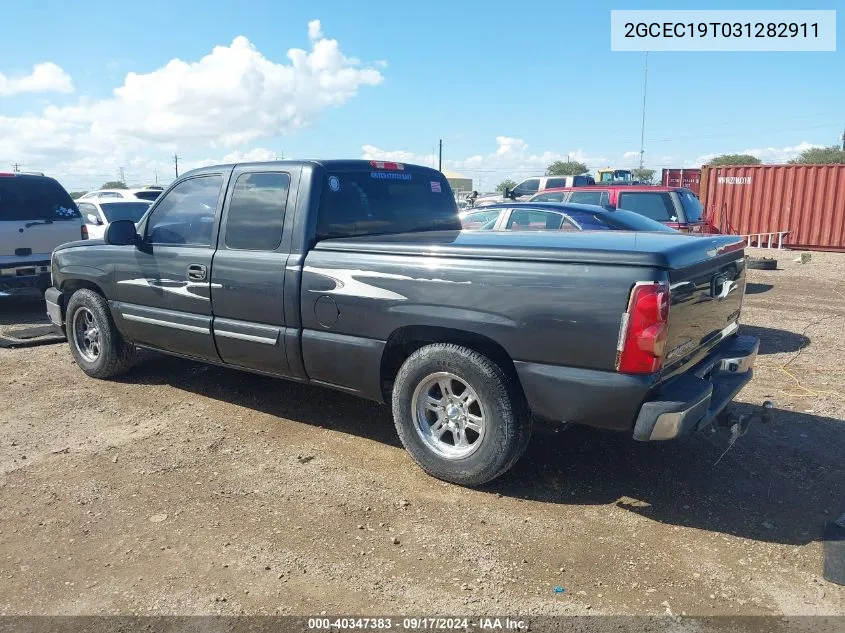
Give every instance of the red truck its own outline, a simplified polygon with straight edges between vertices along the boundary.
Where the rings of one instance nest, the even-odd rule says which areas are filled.
[[[562,188],[547,190],[532,197],[530,201],[561,202],[598,205],[610,209],[623,209],[635,212],[685,233],[714,233],[713,227],[704,219],[704,210],[696,195],[688,188],[644,185],[597,185],[572,188]]]

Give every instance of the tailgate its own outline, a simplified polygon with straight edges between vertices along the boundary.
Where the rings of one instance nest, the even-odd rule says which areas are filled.
[[[734,245],[720,250],[725,252],[709,252],[709,257],[697,263],[670,272],[671,300],[665,362],[663,373],[666,377],[680,370],[706,350],[737,330],[741,307],[745,289],[746,272],[744,250]]]

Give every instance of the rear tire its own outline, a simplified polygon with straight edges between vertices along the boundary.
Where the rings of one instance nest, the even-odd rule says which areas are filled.
[[[106,300],[93,290],[83,289],[75,292],[69,300],[66,315],[66,333],[72,356],[77,364],[88,376],[103,379],[123,374],[130,368],[133,360],[134,347],[125,341],[116,327]]]
[[[489,358],[473,350],[457,345],[440,343],[425,346],[409,356],[397,374],[392,395],[393,418],[401,441],[418,465],[427,473],[440,479],[464,486],[477,486],[492,480],[509,470],[526,450],[531,434],[532,418],[519,385]]]

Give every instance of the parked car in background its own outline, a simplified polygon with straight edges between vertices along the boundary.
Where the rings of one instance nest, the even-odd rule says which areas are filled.
[[[634,212],[622,210],[609,210],[594,205],[550,203],[530,203],[495,204],[464,215],[461,219],[463,228],[467,230],[539,230],[574,231],[616,230],[666,232],[677,232],[673,229]]]
[[[152,201],[104,198],[91,200],[79,200],[78,205],[79,210],[86,225],[89,238],[102,238],[109,223],[118,220],[131,220],[137,223],[151,206]]]
[[[79,200],[116,199],[141,200],[154,201],[162,194],[164,188],[147,187],[149,188],[115,189],[103,189],[89,192],[80,197]]]
[[[757,337],[737,335],[745,283],[744,242],[738,236],[695,237],[662,232],[598,231],[462,231],[450,185],[441,171],[386,161],[280,161],[210,166],[182,175],[139,222],[112,221],[103,240],[70,243],[56,250],[52,262],[53,285],[44,295],[51,322],[65,329],[74,362],[92,378],[109,378],[129,369],[135,347],[147,347],[197,360],[328,387],[390,404],[400,440],[424,471],[453,483],[478,486],[509,470],[528,446],[534,417],[619,430],[643,442],[678,439],[706,429],[739,436],[745,427],[721,413],[750,379],[759,344]]]
[[[55,179],[41,175],[16,173],[0,173],[0,292],[8,292],[30,287],[45,289],[50,285],[50,263],[52,251],[61,244],[86,238],[85,230],[78,208],[66,190]]]
[[[575,176],[551,176],[533,177],[523,180],[512,189],[497,193],[481,196],[476,199],[474,207],[478,207],[510,201],[526,200],[538,192],[556,188],[586,186],[595,184],[595,179],[589,174]]]
[[[599,205],[609,209],[625,209],[639,214],[685,233],[711,233],[715,230],[705,221],[703,207],[693,192],[687,188],[643,185],[594,185],[596,186],[562,188],[543,192],[532,197],[530,202],[561,202]]]

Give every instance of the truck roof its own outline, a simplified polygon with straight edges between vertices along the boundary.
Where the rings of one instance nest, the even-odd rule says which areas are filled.
[[[627,192],[668,192],[681,190],[686,188],[682,187],[655,185],[628,185],[610,184],[604,185],[597,183],[594,185],[588,185],[576,187],[562,187],[546,189],[539,192],[544,194],[546,193],[564,191],[580,191],[601,190],[599,191],[613,190]]]
[[[183,176],[217,172],[222,168],[265,167],[272,165],[283,167],[299,166],[307,164],[320,166],[330,171],[344,171],[377,169],[390,170],[402,170],[411,169],[415,171],[426,171],[443,175],[439,171],[433,168],[421,165],[388,161],[381,161],[361,159],[298,159],[294,160],[264,161],[221,164],[206,166],[186,172]]]

